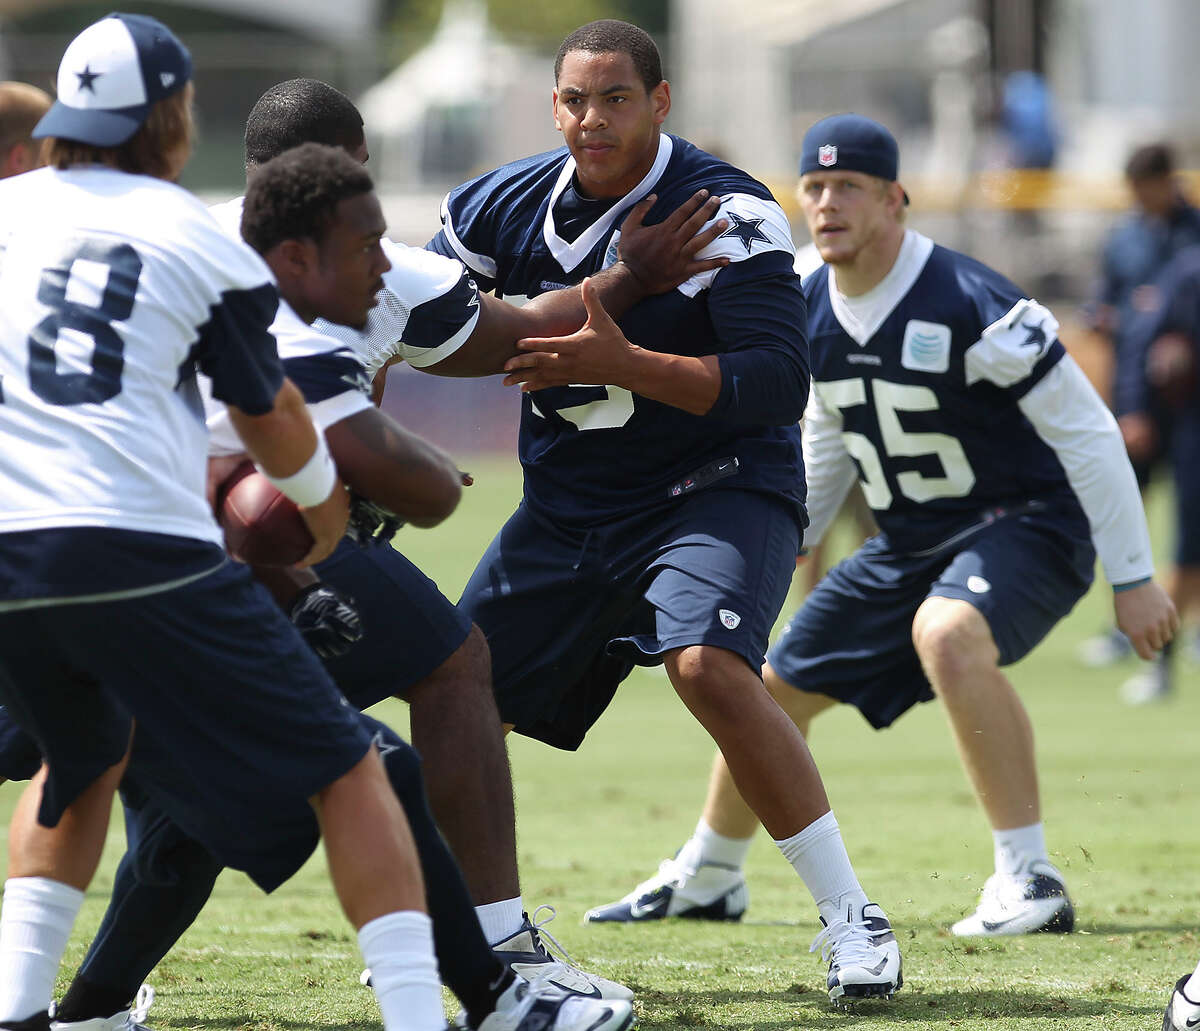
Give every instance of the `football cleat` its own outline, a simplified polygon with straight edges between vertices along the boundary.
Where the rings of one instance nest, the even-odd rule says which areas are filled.
[[[1034,860],[1020,876],[995,873],[986,880],[976,911],[952,925],[951,932],[957,936],[995,936],[1025,934],[1038,932],[1069,933],[1074,929],[1074,911],[1061,873],[1045,859]]]
[[[532,920],[526,913],[521,928],[512,936],[491,946],[497,957],[519,976],[530,982],[543,982],[566,993],[597,999],[632,1001],[634,992],[621,984],[581,970],[573,966],[566,951],[544,927],[556,916],[553,906],[543,905],[535,909]],[[562,958],[558,959],[549,951],[543,939],[549,942]],[[549,915],[538,924],[537,917],[542,910],[549,910]]]
[[[1165,700],[1171,696],[1171,679],[1165,662],[1160,658],[1149,668],[1142,671],[1125,681],[1120,688],[1120,698],[1128,705],[1137,706],[1151,704]]]
[[[634,1023],[632,1003],[622,1000],[585,998],[559,990],[542,979],[528,982],[518,975],[514,982],[497,1000],[495,1009],[473,1031],[623,1031]],[[465,1011],[460,1011],[456,1023],[457,1028],[469,1029]]]
[[[674,859],[662,860],[657,875],[641,883],[630,893],[618,901],[590,909],[584,916],[585,922],[638,922],[675,917],[719,921],[736,921],[742,919],[748,904],[748,889],[740,868],[706,862],[695,871],[685,868]]]
[[[1080,662],[1087,668],[1098,669],[1110,667],[1134,656],[1133,648],[1127,636],[1115,627],[1111,627],[1106,631],[1094,637],[1086,639],[1079,644],[1076,654]]]
[[[1165,1011],[1163,1021],[1163,1031],[1193,1031],[1200,1026],[1200,1001],[1192,1001],[1185,993],[1185,986],[1192,975],[1184,974],[1175,985]]]
[[[840,1004],[874,997],[891,998],[903,983],[901,958],[898,944],[887,917],[877,904],[868,902],[857,913],[852,905],[848,906],[845,920],[839,919],[828,923],[821,917],[823,928],[810,946],[810,952],[821,951],[822,960],[828,963],[827,987],[831,1003]]]
[[[124,1010],[105,1018],[93,1018],[81,1021],[60,1021],[56,1019],[53,1006],[51,1007],[50,1022],[51,1031],[151,1031],[144,1023],[155,998],[155,991],[151,986],[143,984],[138,992],[133,1006],[128,1010]]]

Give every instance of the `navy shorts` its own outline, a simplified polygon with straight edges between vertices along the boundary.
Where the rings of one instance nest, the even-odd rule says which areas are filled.
[[[1069,534],[1048,514],[1032,513],[1002,518],[950,546],[916,556],[890,551],[883,535],[871,538],[854,554],[830,570],[786,626],[766,658],[773,669],[787,684],[855,705],[875,728],[885,727],[915,704],[934,697],[912,642],[912,624],[919,606],[930,596],[964,600],[975,606],[987,620],[1003,666],[1024,657],[1088,590],[1096,557],[1090,541]]]
[[[576,749],[634,665],[660,665],[664,652],[685,646],[712,645],[740,654],[758,674],[772,627],[786,596],[802,534],[793,506],[769,495],[737,490],[711,490],[636,516],[581,531],[566,531],[537,517],[523,503],[491,544],[466,586],[459,606],[486,634],[492,656],[494,685],[501,717],[519,732],[561,748]]]
[[[363,547],[345,539],[331,557],[317,566],[316,573],[325,581],[354,599],[363,622],[364,636],[345,655],[325,661],[325,666],[355,708],[363,709],[391,696],[405,697],[410,688],[436,670],[461,647],[470,632],[471,622],[438,590],[437,585],[386,541]]]
[[[151,784],[156,767],[166,756],[148,736],[136,738],[130,764],[120,788],[125,801],[127,826],[132,820],[133,830],[127,832],[129,854],[134,856],[137,879],[150,884],[170,884],[174,877],[172,855],[182,837],[187,837],[165,809],[151,800],[154,796]],[[259,835],[257,827],[245,828],[238,868],[244,871],[266,892],[271,892],[298,872],[312,854],[320,840],[320,833],[314,810],[306,799],[295,799],[283,804],[273,813],[268,837]],[[413,771],[419,771],[419,763],[412,748],[384,724],[364,714],[355,713],[354,717],[368,739],[373,740],[382,757],[394,752],[411,753]],[[395,763],[389,762],[389,777],[394,777]]]
[[[229,866],[250,870],[257,851],[292,837],[292,819],[283,815],[341,776],[364,757],[372,738],[285,616],[243,567],[227,562],[217,571],[182,587],[138,598],[62,605],[0,613],[0,693],[14,719],[33,737],[50,771],[38,819],[51,826],[87,786],[124,754],[134,717],[138,725],[141,779],[146,791],[189,833]]]
[[[1171,460],[1173,472],[1176,522],[1175,563],[1180,566],[1200,566],[1200,410],[1193,408],[1178,414],[1171,441]]]

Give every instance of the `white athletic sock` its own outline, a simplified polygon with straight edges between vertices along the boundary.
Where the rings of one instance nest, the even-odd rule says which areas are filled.
[[[1189,980],[1185,983],[1183,991],[1186,998],[1191,1001],[1200,1003],[1200,964],[1198,964],[1196,969],[1191,976]]]
[[[868,902],[851,865],[834,814],[830,811],[790,838],[774,841],[809,889],[821,915],[829,923],[838,919],[846,920],[847,904],[852,903],[857,911]]]
[[[0,910],[0,1022],[17,1022],[47,1010],[52,999],[56,976],[76,917],[84,899],[84,893],[66,884],[42,877],[9,878],[4,885],[3,904]]]
[[[676,858],[677,864],[688,871],[695,872],[703,863],[713,863],[741,870],[743,866],[753,838],[732,838],[716,833],[702,817],[697,825],[693,834],[683,846]]]
[[[372,985],[382,1014],[384,1031],[444,1031],[446,1022],[442,1001],[441,986],[434,956],[431,921],[426,914],[416,911],[392,912],[368,922],[358,932],[359,946],[366,965],[371,971]]]
[[[1048,859],[1043,823],[1040,822],[1023,827],[1003,830],[993,830],[994,846],[995,872],[1006,875],[1017,875],[1032,862],[1039,859]]]
[[[492,946],[513,936],[520,930],[525,918],[523,899],[521,895],[514,898],[493,903],[476,906],[475,910],[486,940]]]

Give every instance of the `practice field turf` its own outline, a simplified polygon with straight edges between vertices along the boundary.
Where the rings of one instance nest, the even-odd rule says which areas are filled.
[[[945,928],[972,907],[991,865],[991,837],[964,779],[940,711],[928,704],[885,733],[874,733],[851,711],[835,711],[816,720],[813,746],[863,886],[889,912],[904,953],[906,985],[894,1001],[835,1012],[825,999],[823,966],[807,949],[818,928],[813,907],[801,884],[765,836],[755,843],[749,862],[751,909],[740,924],[716,925],[674,921],[634,927],[580,925],[587,907],[623,895],[686,839],[699,812],[712,750],[659,671],[635,673],[579,754],[565,754],[519,738],[512,742],[525,899],[558,908],[552,930],[577,962],[636,988],[641,1028],[833,1028],[897,1023],[915,1029],[1144,1029],[1158,1026],[1170,984],[1200,959],[1200,791],[1196,790],[1200,713],[1196,669],[1181,655],[1178,698],[1157,707],[1130,709],[1117,702],[1116,687],[1135,667],[1086,672],[1073,661],[1074,646],[1104,623],[1110,601],[1099,587],[1033,656],[1011,671],[1035,723],[1048,837],[1054,861],[1064,870],[1078,909],[1078,931],[1072,935],[990,940],[954,940]],[[203,917],[150,979],[159,996],[148,1022],[156,1028],[372,1028],[378,1020],[370,993],[358,985],[359,961],[352,933],[339,914],[318,857],[273,897],[263,897],[242,875],[224,874]],[[454,597],[520,488],[509,462],[467,463],[479,480],[447,527],[434,531],[404,530],[396,541]],[[73,970],[103,909],[122,842],[119,816],[66,958]],[[375,713],[404,729],[404,707],[388,702]],[[0,813],[6,822],[17,788],[0,787]]]

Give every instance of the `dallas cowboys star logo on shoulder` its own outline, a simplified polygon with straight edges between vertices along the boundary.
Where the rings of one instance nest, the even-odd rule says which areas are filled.
[[[730,225],[721,235],[721,237],[734,236],[745,245],[747,254],[751,252],[753,244],[757,242],[770,243],[769,239],[761,230],[761,226],[766,219],[761,218],[753,219],[743,218],[733,213],[728,213],[722,216],[728,219]]]
[[[79,80],[78,87],[80,91],[87,89],[95,95],[96,91],[94,83],[103,73],[98,73],[90,71],[90,64],[85,64],[83,71],[74,73]]]

